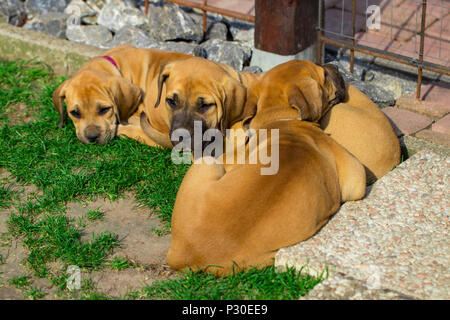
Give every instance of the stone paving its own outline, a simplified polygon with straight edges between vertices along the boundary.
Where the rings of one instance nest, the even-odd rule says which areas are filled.
[[[305,299],[402,299],[406,298],[425,299],[450,299],[450,272],[448,267],[450,263],[450,244],[448,240],[450,197],[448,192],[450,185],[450,160],[449,153],[439,155],[428,150],[422,150],[369,187],[363,200],[345,203],[332,219],[315,236],[299,244],[279,250],[275,259],[276,267],[293,266],[299,269],[303,267],[305,272],[316,275],[328,268],[330,277],[311,291]]]

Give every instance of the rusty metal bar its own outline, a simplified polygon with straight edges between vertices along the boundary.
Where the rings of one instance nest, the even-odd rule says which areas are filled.
[[[149,0],[145,0],[145,15],[147,16],[148,15],[149,5]]]
[[[326,37],[320,37],[319,41],[326,44],[347,49],[351,49],[354,48],[355,52],[359,52],[376,57],[400,63],[405,65],[414,66],[416,67],[419,64],[416,59],[412,59],[408,57],[402,55],[396,54],[373,48],[360,45],[357,44],[353,46],[345,41],[327,39]],[[432,63],[428,62],[422,62],[422,69],[445,75],[450,76],[450,68]]]
[[[324,18],[324,8],[325,8],[324,4],[324,0],[319,0],[318,17],[318,25],[317,27],[318,31],[316,45],[316,63],[321,65],[323,62],[323,44],[321,40],[323,36]]]
[[[163,0],[165,1],[173,3],[180,5],[189,7],[202,10],[205,11],[215,13],[226,16],[254,23],[255,21],[255,17],[249,14],[245,14],[238,12],[225,9],[216,7],[210,5],[206,5],[189,1],[187,0]]]
[[[423,0],[422,5],[422,18],[421,22],[420,41],[419,63],[418,68],[418,76],[416,94],[416,99],[420,99],[421,93],[422,74],[423,70],[422,64],[423,64],[424,42],[425,34],[426,18],[427,0]]]
[[[356,26],[355,28],[356,22],[356,0],[353,0],[352,5],[352,40],[351,38],[352,46],[356,45],[355,44],[355,40]],[[350,73],[353,74],[354,72],[354,57],[355,53],[354,49],[351,49],[350,52]]]
[[[205,34],[207,30],[207,11],[203,9],[203,33]],[[203,6],[206,7],[207,5],[207,0],[203,0]]]

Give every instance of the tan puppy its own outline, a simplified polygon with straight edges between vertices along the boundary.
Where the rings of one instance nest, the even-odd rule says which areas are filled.
[[[247,159],[252,158],[262,148],[269,146],[270,152],[279,149],[278,173],[271,175],[261,175],[263,164],[227,164],[226,169],[220,164],[194,164],[188,171],[178,192],[172,218],[172,241],[167,257],[169,265],[174,269],[193,268],[204,268],[217,274],[228,274],[235,263],[240,268],[272,264],[274,256],[278,249],[303,241],[318,231],[338,209],[342,201],[361,199],[365,191],[365,172],[360,162],[336,142],[325,134],[315,124],[297,119],[318,119],[340,94],[332,82],[325,81],[323,69],[317,69],[326,85],[322,88],[308,73],[297,68],[295,74],[301,71],[304,77],[284,77],[285,85],[280,87],[277,82],[285,69],[273,69],[252,84],[248,91],[244,124],[257,131],[248,141],[246,148]],[[265,140],[258,129],[279,129],[278,141],[271,135]],[[290,101],[292,107],[286,108],[285,101]],[[257,144],[258,148],[253,150],[249,147]],[[197,162],[210,160],[201,157]]]
[[[381,110],[364,94],[353,86],[348,84],[346,86],[348,99],[344,102],[336,105],[326,114],[320,119],[320,125],[323,130],[360,160],[365,167],[367,176],[367,181],[372,182],[389,172],[392,168],[400,163],[401,151],[399,141],[390,123]]]
[[[187,129],[192,137],[194,133],[194,122],[198,121],[202,127],[202,133],[208,129],[213,128],[221,130],[223,133],[235,123],[242,120],[246,95],[246,89],[245,85],[260,76],[244,72],[239,73],[227,65],[210,61],[195,56],[185,60],[170,62],[162,65],[158,79],[158,99],[154,105],[155,109],[165,109],[166,131],[157,128],[151,116],[149,121],[143,113],[141,117],[141,127],[150,138],[165,147],[172,147],[177,141],[170,141],[173,132],[178,129]],[[194,144],[194,138],[191,143]]]
[[[365,166],[368,182],[375,180],[388,172],[395,166],[399,164],[401,151],[399,141],[390,123],[381,110],[367,96],[351,85],[345,84],[336,67],[328,64],[321,67],[309,61],[298,61],[294,60],[283,64],[276,67],[278,77],[269,77],[274,82],[269,84],[273,93],[276,91],[280,93],[269,95],[275,99],[274,104],[280,108],[279,112],[293,113],[292,107],[296,108],[299,102],[287,99],[291,84],[290,80],[311,77],[310,82],[311,90],[305,92],[307,96],[317,94],[317,86],[322,90],[331,93],[324,96],[326,106],[320,118],[315,111],[310,114],[301,111],[301,119],[311,121],[319,121],[322,129],[357,158]],[[332,95],[333,89],[329,88],[336,88],[337,96]],[[318,110],[313,105],[310,110]]]
[[[60,115],[60,127],[63,123],[64,116],[63,99],[66,103],[68,114],[75,126],[77,135],[82,142],[104,144],[118,134],[124,134],[136,139],[140,139],[151,145],[156,145],[139,129],[138,118],[134,121],[136,126],[119,126],[119,123],[126,123],[132,115],[140,109],[145,109],[146,105],[155,103],[157,90],[156,82],[161,64],[171,61],[186,59],[191,56],[179,53],[172,53],[156,50],[139,49],[128,46],[121,46],[105,52],[104,56],[94,58],[88,62],[71,78],[62,83],[53,93],[53,102]],[[164,123],[164,110],[155,110],[151,109],[151,114],[156,124]]]

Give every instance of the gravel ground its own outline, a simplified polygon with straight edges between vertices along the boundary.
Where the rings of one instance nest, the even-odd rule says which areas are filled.
[[[361,201],[347,202],[321,231],[313,237],[299,244],[279,250],[275,259],[276,267],[291,266],[298,268],[305,267],[305,271],[312,274],[321,273],[327,267],[330,277],[312,290],[306,299],[326,298],[331,299],[399,299],[404,298],[429,299],[450,299],[450,250],[448,238],[449,228],[449,209],[450,205],[449,184],[450,157],[436,154],[427,150],[422,150],[400,165],[370,187],[365,198]]]

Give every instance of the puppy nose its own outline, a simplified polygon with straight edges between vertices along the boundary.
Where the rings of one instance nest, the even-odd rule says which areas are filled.
[[[85,129],[85,136],[86,138],[90,143],[97,142],[98,139],[100,135],[100,130],[94,126],[90,126]]]
[[[91,143],[96,142],[99,136],[99,133],[90,133],[86,135],[87,140]]]

